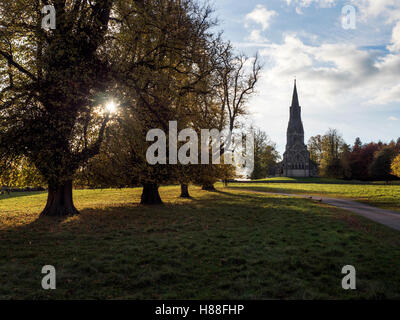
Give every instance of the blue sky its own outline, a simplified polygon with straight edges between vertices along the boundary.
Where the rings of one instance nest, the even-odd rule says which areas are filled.
[[[322,134],[330,128],[336,128],[342,133],[347,143],[352,144],[357,136],[364,142],[377,141],[388,141],[400,137],[400,0],[257,0],[240,1],[236,0],[214,0],[215,15],[220,19],[220,28],[224,30],[224,37],[232,42],[238,51],[251,55],[258,52],[264,66],[262,76],[257,89],[257,93],[250,102],[251,115],[248,120],[266,132],[277,145],[280,152],[284,152],[289,108],[293,86],[293,80],[296,75],[298,83],[299,97],[302,108],[306,139],[313,135]],[[342,8],[346,5],[352,5],[356,11],[356,29],[344,29],[342,25]]]

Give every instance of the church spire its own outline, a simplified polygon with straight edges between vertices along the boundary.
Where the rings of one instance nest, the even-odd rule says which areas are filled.
[[[292,101],[292,107],[298,107],[299,105],[298,95],[297,93],[296,78],[294,81],[294,89]]]
[[[288,129],[287,134],[288,132],[288,142],[290,145],[293,144],[292,140],[293,142],[292,136],[295,135],[295,136],[300,135],[301,139],[301,143],[304,143],[304,131],[302,122],[301,117],[301,108],[299,104],[297,89],[296,81],[295,79],[294,85],[294,89],[293,93],[292,104],[290,108],[290,116]]]

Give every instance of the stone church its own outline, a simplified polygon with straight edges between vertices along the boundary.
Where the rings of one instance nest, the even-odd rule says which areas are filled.
[[[310,158],[310,154],[304,142],[304,130],[301,115],[301,108],[299,104],[297,89],[295,80],[292,102],[290,109],[290,117],[287,132],[287,141],[286,150],[283,156],[283,161],[279,163],[275,169],[275,176],[294,177],[318,177],[318,167]]]

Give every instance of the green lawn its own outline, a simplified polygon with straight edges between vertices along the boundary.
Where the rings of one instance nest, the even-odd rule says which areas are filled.
[[[167,205],[160,207],[141,207],[137,205],[140,195],[140,189],[75,191],[76,205],[81,211],[81,215],[64,219],[36,219],[45,202],[45,194],[26,195],[22,194],[0,200],[0,299],[70,299],[91,298],[118,299],[122,298],[143,299],[368,299],[400,298],[400,233],[346,212],[306,200],[263,194],[251,194],[240,190],[222,189],[217,193],[208,193],[192,187],[193,200],[181,200],[177,198],[179,191],[177,187],[162,188],[162,196]],[[55,265],[57,272],[57,290],[45,291],[41,289],[41,267],[48,264]],[[344,291],[341,287],[341,268],[346,265],[354,265],[357,270],[357,291]]]
[[[396,184],[390,185],[383,184],[359,183],[352,181],[343,181],[332,179],[309,178],[308,179],[274,178],[263,180],[255,181],[248,183],[231,183],[230,187],[251,189],[251,190],[282,193],[299,194],[322,195],[333,197],[339,197],[349,198],[375,206],[400,212],[400,185]]]
[[[335,179],[333,178],[300,178],[278,177],[273,177],[275,178],[270,178],[255,180],[252,181],[257,182],[266,182],[287,183],[322,183],[327,184],[325,183],[342,184],[352,184],[356,183],[363,184],[368,184],[368,182],[352,181]]]

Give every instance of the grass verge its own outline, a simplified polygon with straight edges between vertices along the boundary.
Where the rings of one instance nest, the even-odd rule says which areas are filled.
[[[237,183],[231,183],[229,187],[236,188],[245,188],[251,190],[257,191],[272,192],[294,194],[303,194],[316,195],[341,198],[347,198],[351,199],[374,206],[386,209],[400,212],[400,185],[388,185],[366,184],[358,184],[354,182],[345,184],[330,182],[332,183],[313,182],[303,183],[293,182],[289,181],[281,183],[275,181],[271,183],[265,182]]]

